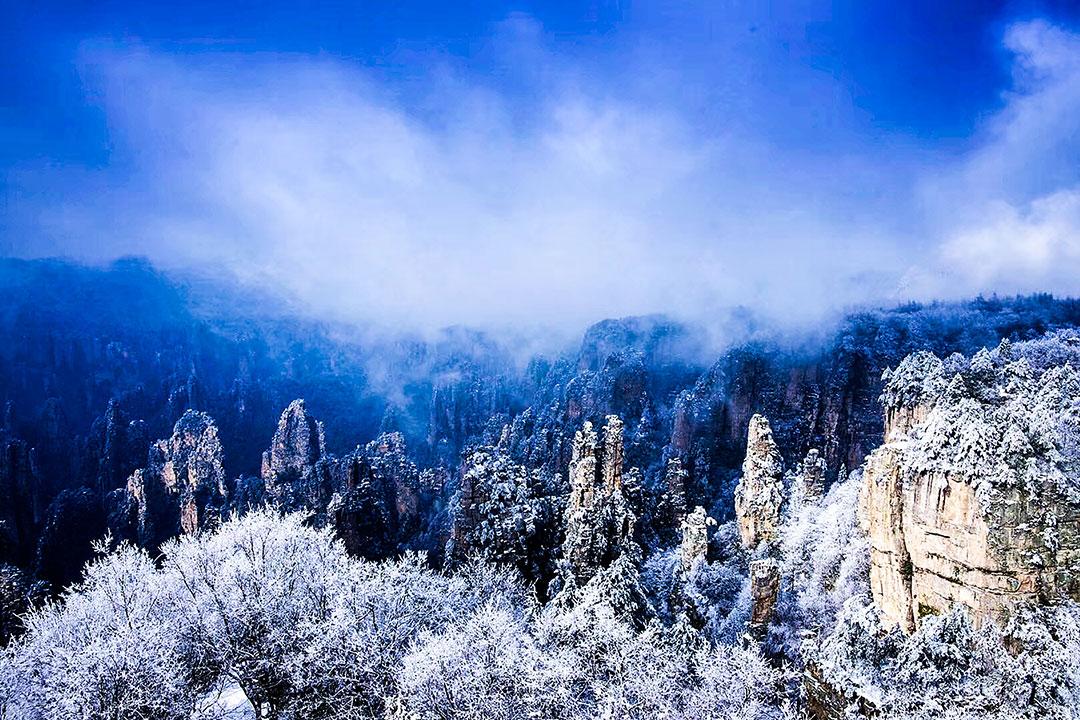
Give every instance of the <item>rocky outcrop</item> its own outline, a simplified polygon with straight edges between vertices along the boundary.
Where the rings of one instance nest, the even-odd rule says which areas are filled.
[[[810,449],[800,465],[792,487],[792,501],[797,504],[816,503],[824,496],[824,486],[827,468],[825,460],[816,449]]]
[[[282,412],[269,449],[263,454],[261,474],[267,498],[284,509],[324,509],[330,500],[331,490],[325,443],[324,430],[322,424],[307,413],[304,400],[296,399]]]
[[[32,553],[35,534],[43,518],[44,508],[41,479],[37,470],[33,449],[24,441],[0,429],[0,558],[15,563],[26,562],[28,553]]]
[[[780,580],[780,567],[776,559],[768,557],[752,560],[749,568],[751,600],[751,616],[749,622],[750,635],[759,640],[763,640],[767,633],[768,626],[774,617],[779,596]]]
[[[366,558],[383,558],[398,550],[401,543],[418,533],[421,517],[432,495],[420,480],[420,475],[414,463],[408,459],[404,438],[399,432],[381,434],[376,440],[344,457],[330,460],[328,470],[330,482],[335,489],[335,494],[326,511],[350,552]]]
[[[170,438],[155,442],[150,449],[147,467],[138,470],[127,480],[126,495],[132,516],[127,519],[133,527],[133,537],[143,547],[156,548],[167,539],[182,533],[193,533],[220,520],[227,498],[227,491],[222,447],[214,421],[207,414],[188,410],[177,422]],[[120,536],[128,534],[121,529]]]
[[[678,541],[681,532],[682,524],[688,512],[687,487],[689,476],[680,458],[676,457],[668,459],[659,478],[659,483],[654,496],[645,508],[651,529],[655,532],[660,543],[667,544]]]
[[[103,538],[107,531],[100,495],[88,488],[62,490],[49,506],[37,547],[34,565],[36,576],[48,582],[53,588],[62,588],[79,579],[84,564],[93,557],[92,543]]]
[[[84,449],[85,461],[85,482],[103,496],[115,489],[123,487],[127,479],[146,458],[147,448],[150,442],[144,422],[128,419],[116,399],[111,399],[108,404],[105,413],[93,423]]]
[[[1012,360],[1012,351],[979,352],[969,360],[955,355],[944,362],[928,353],[914,354],[885,376],[885,443],[867,459],[860,501],[860,521],[871,542],[871,590],[884,624],[912,632],[926,615],[943,613],[956,604],[967,608],[975,622],[1002,617],[1019,604],[1053,602],[1065,597],[1080,598],[1080,469],[1076,451],[1080,430],[1080,379],[1069,365],[1036,367],[1025,356]]]
[[[633,535],[636,519],[623,492],[623,424],[617,416],[609,416],[599,438],[588,421],[575,436],[569,472],[570,493],[566,513],[566,533],[563,548],[563,557],[578,584],[583,584],[623,554],[633,542]]]
[[[708,527],[717,525],[714,519],[708,517],[703,507],[697,506],[694,511],[688,514],[684,520],[681,527],[682,537],[679,550],[680,563],[684,573],[689,573],[698,562],[706,559],[708,548]]]
[[[748,549],[755,549],[762,543],[774,539],[780,524],[781,512],[784,496],[783,473],[783,461],[766,418],[757,414],[750,418],[746,457],[743,464],[743,474],[735,491],[734,499],[736,516],[743,546]]]
[[[743,547],[752,553],[749,569],[751,603],[750,634],[758,640],[765,639],[768,626],[774,616],[779,596],[780,574],[776,543],[785,502],[785,490],[783,474],[783,460],[773,436],[767,419],[758,413],[750,419],[748,430],[747,451],[743,466],[743,474],[734,492],[735,515]]]
[[[514,562],[526,573],[530,570],[527,564],[540,524],[540,504],[533,489],[540,484],[539,471],[530,471],[525,467],[512,461],[500,447],[479,449],[469,454],[463,465],[459,490],[453,501],[453,520],[447,554],[453,561],[460,561],[470,556],[478,555],[494,561]]]

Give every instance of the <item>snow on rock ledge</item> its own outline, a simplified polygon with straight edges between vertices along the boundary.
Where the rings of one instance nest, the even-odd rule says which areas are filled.
[[[871,548],[870,586],[884,623],[912,632],[926,615],[943,613],[953,604],[967,607],[976,623],[988,618],[1001,618],[1021,602],[1049,603],[1064,597],[1080,598],[1080,379],[1069,364],[1055,365],[1047,361],[1046,340],[1010,346],[1006,341],[993,352],[983,350],[968,359],[955,355],[943,361],[926,352],[912,355],[885,376],[885,444],[868,457],[860,500],[860,522],[869,537]],[[1062,337],[1056,342],[1075,345],[1075,337]]]

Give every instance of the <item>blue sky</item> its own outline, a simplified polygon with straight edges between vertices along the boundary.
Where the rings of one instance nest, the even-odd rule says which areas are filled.
[[[795,321],[850,304],[980,292],[1075,291],[1080,262],[1080,65],[1079,12],[1065,3],[955,2],[860,3],[778,2],[447,3],[5,2],[0,20],[0,174],[4,187],[0,253],[25,256],[62,255],[97,262],[124,254],[144,254],[163,266],[224,268],[248,281],[274,284],[321,313],[419,323],[585,322],[604,316],[655,311],[705,315],[721,305],[750,304]]]

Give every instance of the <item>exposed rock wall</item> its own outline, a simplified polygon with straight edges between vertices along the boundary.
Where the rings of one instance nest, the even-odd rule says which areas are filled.
[[[1049,603],[1064,597],[1080,598],[1080,481],[1074,445],[1080,433],[1077,404],[1080,399],[1080,380],[1068,365],[1035,371],[1026,359],[1011,360],[1000,351],[981,352],[969,360],[955,356],[944,362],[927,353],[915,354],[886,376],[885,443],[867,459],[860,501],[860,521],[869,538],[871,549],[870,587],[884,622],[912,632],[926,615],[943,613],[955,604],[967,607],[976,622],[1004,616],[1019,603]]]

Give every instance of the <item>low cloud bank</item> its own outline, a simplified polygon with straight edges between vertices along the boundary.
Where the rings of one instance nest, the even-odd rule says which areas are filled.
[[[133,44],[86,43],[80,56],[87,87],[104,108],[114,149],[109,164],[99,169],[25,167],[11,178],[20,190],[11,204],[16,255],[66,255],[95,262],[135,253],[165,267],[211,267],[298,298],[315,314],[413,327],[539,325],[577,327],[604,317],[663,311],[700,321],[728,306],[744,305],[794,323],[813,321],[845,305],[999,292],[1076,293],[1080,264],[1080,120],[1080,36],[1040,21],[1011,25],[1002,41],[1013,57],[1014,84],[961,156],[910,151],[902,140],[843,153],[790,150],[738,122],[703,124],[680,106],[678,84],[642,93],[640,77],[672,78],[662,66],[631,66],[600,91],[548,48],[541,29],[518,17],[496,30],[506,54],[533,67],[529,100],[486,85],[445,58],[429,57],[432,68],[410,92],[342,59],[210,51],[191,53]],[[632,70],[640,83],[623,94],[619,81]]]

